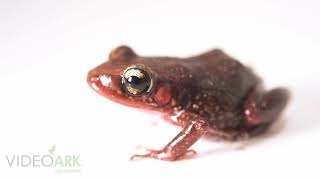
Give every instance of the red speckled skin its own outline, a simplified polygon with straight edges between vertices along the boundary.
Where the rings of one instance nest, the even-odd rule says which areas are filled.
[[[144,157],[149,157],[164,160],[175,160],[185,154],[194,143],[205,134],[210,135],[228,140],[235,140],[249,137],[263,133],[279,116],[286,105],[288,101],[288,90],[281,88],[277,88],[266,92],[261,86],[261,81],[251,70],[240,63],[220,50],[216,49],[197,56],[190,57],[186,59],[170,57],[143,57],[139,56],[130,48],[126,46],[120,46],[112,51],[108,61],[100,65],[89,72],[87,81],[91,87],[103,96],[114,101],[128,106],[159,111],[164,113],[165,117],[173,123],[183,127],[182,131],[170,142],[161,150],[149,150],[149,153],[142,155],[135,155],[131,158]],[[131,96],[125,91],[121,82],[122,74],[124,70],[133,65],[137,65],[142,67],[154,76],[155,82],[151,92],[142,96]]]

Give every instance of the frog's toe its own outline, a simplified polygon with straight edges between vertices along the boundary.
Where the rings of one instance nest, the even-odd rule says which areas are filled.
[[[156,150],[145,148],[145,150],[149,153],[143,154],[135,154],[130,157],[130,160],[135,160],[145,158],[151,158],[161,160],[171,161],[178,160],[188,159],[188,158],[193,156],[197,154],[198,153],[194,150],[188,150],[184,153],[179,156],[174,156],[176,155],[167,152],[163,150]]]
[[[130,157],[130,160],[133,160],[145,158],[151,158],[163,160],[162,159],[164,160],[165,159],[161,157],[161,154],[166,154],[160,150],[155,150],[146,148],[144,149],[148,152],[145,154],[135,154]]]

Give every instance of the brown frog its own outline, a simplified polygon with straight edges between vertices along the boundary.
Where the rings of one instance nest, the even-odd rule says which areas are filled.
[[[187,58],[169,57],[148,57],[138,56],[129,46],[120,46],[112,51],[109,56],[109,60],[95,68],[88,73],[87,81],[92,88],[101,95],[111,100],[128,106],[158,111],[163,113],[166,120],[183,127],[182,131],[175,137],[161,150],[153,150],[149,149],[147,154],[133,155],[132,158],[149,157],[164,160],[175,160],[189,152],[189,148],[200,138],[206,134],[228,140],[236,140],[255,136],[265,132],[272,123],[277,120],[287,104],[289,97],[288,89],[282,88],[277,88],[267,91],[262,88],[260,79],[255,75],[253,71],[225,53],[221,50],[217,49],[195,56]]]

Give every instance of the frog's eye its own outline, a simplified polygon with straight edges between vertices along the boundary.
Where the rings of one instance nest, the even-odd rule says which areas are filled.
[[[124,88],[129,94],[137,96],[142,95],[151,91],[153,84],[153,79],[151,76],[151,74],[141,68],[137,67],[128,67],[124,72],[122,76],[122,83],[124,87]]]

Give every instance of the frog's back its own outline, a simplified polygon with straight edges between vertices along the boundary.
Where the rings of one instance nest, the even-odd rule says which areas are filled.
[[[184,109],[189,109],[193,103],[200,102],[208,103],[211,107],[218,105],[227,110],[231,110],[238,107],[239,105],[253,87],[255,87],[259,80],[250,69],[244,66],[239,62],[218,49],[216,49],[203,54],[184,59],[180,58],[164,57],[143,57],[138,59],[137,61],[150,67],[158,76],[158,78],[172,83],[176,92],[172,92],[179,105]]]
[[[216,49],[201,55],[189,58],[185,63],[195,77],[195,81],[193,82],[196,87],[198,94],[207,95],[207,98],[214,98],[218,103],[224,105],[228,109],[237,108],[250,91],[259,83],[259,78],[249,68],[244,66],[240,62],[229,56],[219,49]]]

